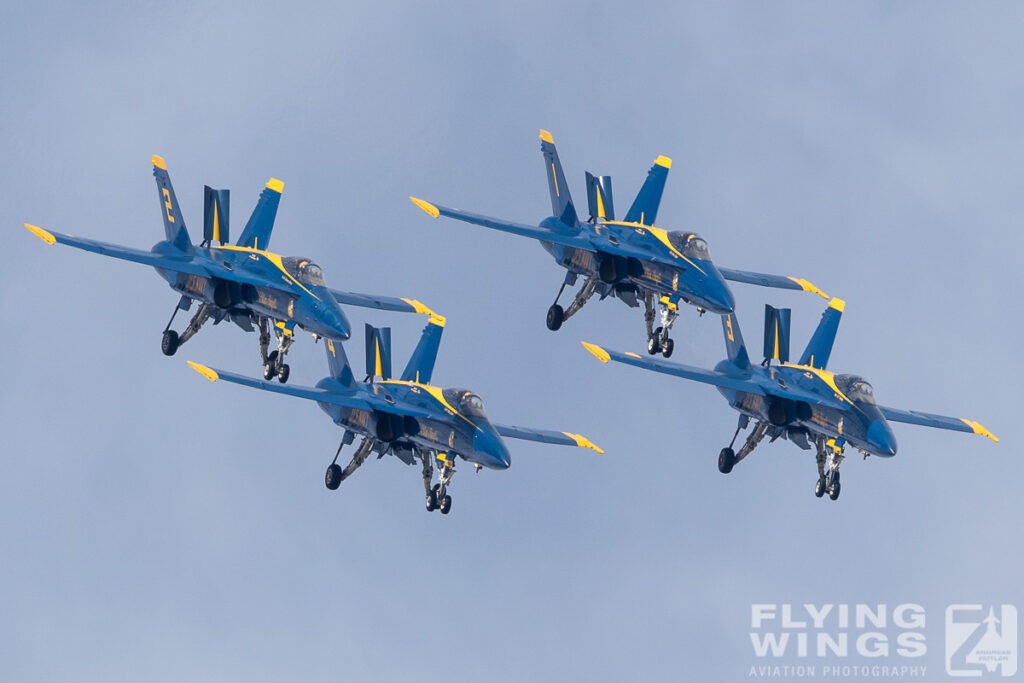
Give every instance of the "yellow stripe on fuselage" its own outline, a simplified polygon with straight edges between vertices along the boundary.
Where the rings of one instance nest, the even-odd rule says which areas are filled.
[[[828,371],[807,365],[791,364],[780,364],[780,367],[794,368],[800,370],[811,373],[816,376],[822,381],[843,400],[859,410],[861,409],[839,389],[835,382],[834,374]]]
[[[618,221],[606,221],[600,225],[613,225],[626,226],[646,230],[651,234],[674,254],[683,259],[701,273],[706,275],[705,271],[679,251],[669,242],[667,231],[663,229],[641,223]]]
[[[213,249],[217,249],[250,253],[263,256],[276,266],[289,280],[318,301],[321,299],[302,284],[284,268],[281,256],[270,252],[253,247],[246,247],[225,245],[210,247]]]

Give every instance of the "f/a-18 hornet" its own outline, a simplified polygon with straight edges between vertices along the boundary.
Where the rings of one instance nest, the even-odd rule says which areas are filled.
[[[491,423],[479,396],[468,389],[442,388],[430,384],[445,320],[433,314],[400,379],[391,379],[390,328],[375,328],[366,324],[366,377],[363,382],[357,382],[341,343],[327,341],[326,352],[330,375],[319,381],[315,387],[285,386],[211,368],[189,361],[193,368],[212,381],[220,380],[315,401],[345,433],[325,477],[327,489],[336,490],[374,451],[380,457],[390,454],[411,465],[420,460],[428,512],[438,509],[445,515],[451,510],[452,500],[448,489],[455,471],[456,459],[461,458],[476,468],[508,469],[512,459],[501,437],[591,448],[599,453],[603,452],[585,437],[573,433],[532,429]],[[347,466],[342,468],[337,461],[343,447],[352,443],[358,435],[362,439]],[[431,486],[435,459],[439,470],[438,483]]]
[[[216,324],[227,318],[248,332],[257,327],[265,378],[287,382],[290,369],[284,359],[294,339],[293,330],[297,326],[317,336],[342,342],[351,336],[350,324],[338,303],[384,310],[431,314],[430,309],[418,301],[328,289],[321,268],[309,258],[283,256],[267,251],[284,185],[280,180],[270,178],[236,245],[229,246],[229,191],[204,187],[204,241],[198,246],[192,244],[163,159],[154,155],[152,159],[166,239],[146,251],[50,231],[26,223],[28,229],[49,244],[60,243],[108,256],[152,266],[181,297],[162,335],[161,350],[170,357],[210,319]],[[194,300],[200,306],[181,336],[170,327],[178,310],[189,311]],[[268,352],[272,330],[277,340],[276,349]]]
[[[584,346],[602,362],[615,361],[716,386],[732,407],[740,413],[739,423],[731,444],[719,453],[718,466],[721,473],[729,473],[735,465],[751,453],[764,437],[788,439],[804,450],[815,448],[818,474],[814,495],[821,497],[827,492],[833,501],[840,496],[840,467],[846,446],[851,446],[865,455],[892,457],[897,453],[897,443],[889,422],[900,422],[984,435],[997,442],[996,437],[978,422],[928,413],[891,408],[876,404],[873,387],[863,377],[851,374],[834,374],[826,370],[844,305],[841,299],[832,299],[809,343],[796,364],[788,363],[790,310],[766,306],[764,345],[765,361],[759,366],[752,366],[735,317],[732,313],[721,316],[729,359],[720,362],[713,371],[671,362],[643,358],[636,353],[612,351],[584,342]],[[738,453],[732,449],[739,432],[747,427],[751,419],[756,423]]]
[[[541,129],[540,137],[553,214],[534,227],[437,205],[411,196],[410,200],[433,217],[443,216],[539,240],[544,249],[568,272],[547,315],[547,327],[554,331],[584,306],[596,293],[600,299],[614,296],[633,308],[643,304],[649,354],[671,355],[675,344],[668,334],[678,316],[680,304],[694,305],[702,315],[705,311],[722,314],[733,312],[734,299],[726,280],[771,287],[814,292],[827,299],[827,295],[805,279],[721,268],[712,262],[706,240],[690,231],[670,231],[654,226],[671,160],[659,155],[622,222],[615,219],[610,176],[586,175],[590,219],[580,222],[551,134]],[[566,286],[574,286],[581,275],[585,281],[567,310],[557,303]]]

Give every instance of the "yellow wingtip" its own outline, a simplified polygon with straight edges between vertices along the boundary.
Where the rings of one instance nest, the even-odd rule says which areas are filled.
[[[610,358],[610,354],[602,348],[596,345],[585,342],[580,342],[584,347],[602,362],[605,363],[609,362]]]
[[[605,452],[584,436],[577,434],[566,432],[562,432],[568,437],[574,440],[579,447],[589,448],[601,454]]]
[[[662,155],[659,155],[655,161],[655,164],[661,166],[665,167],[666,169],[670,169],[672,164],[672,159]]]
[[[800,286],[802,290],[814,293],[826,299],[830,298],[828,295],[812,283],[802,278],[789,277],[789,279]]]
[[[410,196],[409,198],[413,203],[434,218],[438,218],[440,214],[438,208],[432,204],[424,200]]]
[[[841,299],[837,298],[832,298],[829,302],[829,307],[834,309],[841,313],[844,311],[845,305],[845,301]]]
[[[48,244],[52,245],[56,242],[56,238],[49,232],[37,226],[25,223],[25,227],[34,234]]]
[[[421,302],[413,299],[402,298],[401,300],[413,307],[413,308],[416,313],[423,314],[430,316],[429,323],[444,327],[446,323],[446,318],[443,316],[437,313]]]
[[[539,134],[542,141],[550,144],[554,144],[553,137],[551,133],[546,130],[541,129]]]
[[[190,366],[199,373],[211,381],[216,381],[219,377],[217,373],[212,369],[208,367],[191,361],[187,361],[188,365]]]
[[[270,178],[266,184],[266,187],[274,191],[279,193],[283,193],[283,181],[279,180],[275,178]]]
[[[162,157],[157,155],[152,155],[152,161],[153,165],[158,168],[166,171],[167,169],[165,161]]]
[[[960,419],[972,429],[974,433],[985,436],[998,443],[1000,439],[994,435],[982,425],[978,422],[965,419]]]

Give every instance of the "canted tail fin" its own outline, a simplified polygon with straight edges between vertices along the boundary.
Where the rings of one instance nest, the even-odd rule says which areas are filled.
[[[586,181],[588,196],[588,205],[591,222],[602,221],[615,221],[612,193],[611,176],[596,176],[586,171]]]
[[[571,228],[577,228],[579,224],[579,219],[572,200],[566,178],[561,166],[552,136],[548,131],[540,130],[541,148],[542,149],[552,205],[552,215]]]
[[[421,338],[408,363],[401,377],[402,381],[412,381],[426,384],[430,383],[446,319],[440,316],[434,315],[430,319],[422,334]]]
[[[348,388],[356,388],[356,383],[355,378],[350,364],[348,360],[341,342],[329,339],[325,339],[325,349],[331,378]]]
[[[237,246],[254,248],[266,250],[268,247],[283,189],[283,182],[272,177],[267,183],[265,188],[261,193],[259,200],[243,231],[238,240]]]
[[[644,183],[625,217],[625,221],[639,223],[646,225],[654,225],[659,207],[668,173],[671,166],[671,159],[660,155],[652,166]]]
[[[790,333],[791,309],[778,309],[766,304],[765,309],[764,350],[764,358],[774,360],[784,363],[789,363]]]
[[[204,242],[216,241],[223,245],[229,241],[229,217],[230,191],[226,189],[217,190],[204,185]]]
[[[166,240],[183,251],[191,251],[193,247],[170,180],[165,161],[161,156],[153,155],[152,159],[154,176],[156,180],[163,221],[165,229]]]
[[[846,303],[839,298],[832,298],[828,307],[823,314],[818,326],[811,338],[799,361],[800,365],[806,365],[821,369],[826,369],[828,363],[841,317]]]
[[[383,380],[390,380],[392,375],[391,350],[391,328],[377,328],[369,324],[365,324],[365,348],[366,372],[368,377],[379,377]]]
[[[737,320],[734,314],[721,315],[725,340],[729,361],[742,370],[748,370],[751,366],[749,355],[744,343]]]

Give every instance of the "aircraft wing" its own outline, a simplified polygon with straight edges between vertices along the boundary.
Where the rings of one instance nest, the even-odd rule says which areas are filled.
[[[433,311],[417,300],[351,292],[331,289],[330,292],[337,302],[341,304],[382,310],[402,312],[411,312],[434,315]]]
[[[744,271],[720,267],[718,269],[724,278],[728,280],[767,287],[805,291],[812,292],[827,299],[830,297],[806,279]]]
[[[575,446],[590,448],[599,453],[605,452],[582,435],[565,432],[532,429],[515,426],[493,424],[500,436],[552,444]]]
[[[887,420],[937,428],[978,434],[986,436],[996,442],[1000,440],[983,426],[977,422],[964,419],[944,416],[914,411],[909,411],[881,406],[877,406]]]
[[[431,216],[436,218],[440,215],[510,233],[567,246],[587,249],[593,252],[594,248],[585,237],[562,234],[540,227],[510,222],[473,213],[432,204],[420,199],[409,197],[413,202]]]
[[[598,346],[586,342],[582,342],[585,348],[602,361],[606,363],[611,360],[661,373],[680,377],[691,380],[744,392],[762,395],[766,394],[765,390],[753,381],[729,377],[717,372],[662,360],[651,358],[646,358],[631,352],[625,353],[606,350]]]
[[[28,229],[41,239],[49,244],[60,243],[107,256],[148,265],[165,269],[208,277],[211,275],[206,268],[190,259],[182,258],[120,246],[104,242],[45,230],[34,225],[24,224]]]

